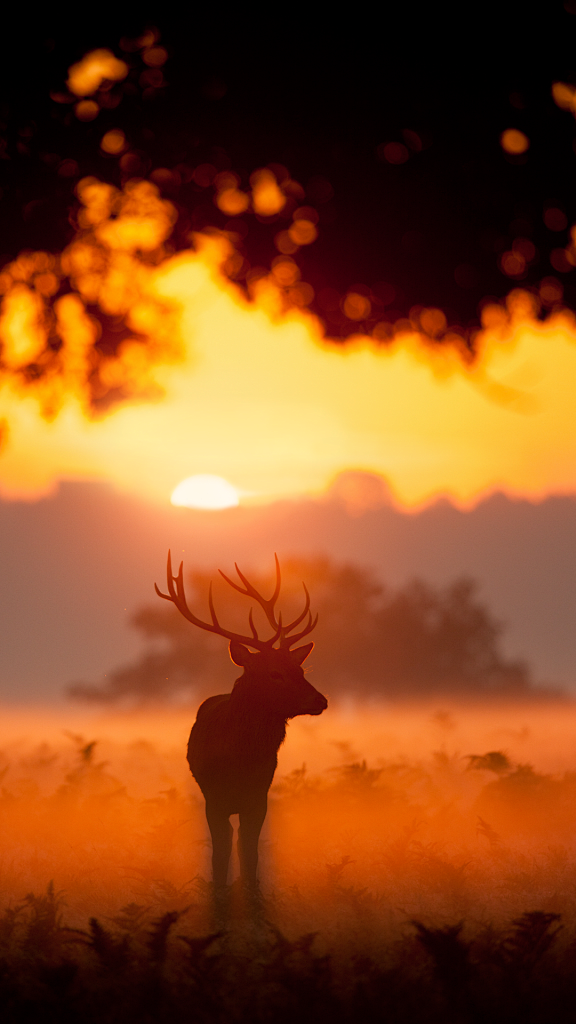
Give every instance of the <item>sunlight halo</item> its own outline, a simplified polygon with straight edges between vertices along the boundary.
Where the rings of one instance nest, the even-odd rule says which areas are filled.
[[[238,506],[239,502],[239,495],[235,488],[222,477],[210,474],[197,474],[182,480],[173,491],[171,497],[171,504],[184,507],[211,510],[221,509]]]

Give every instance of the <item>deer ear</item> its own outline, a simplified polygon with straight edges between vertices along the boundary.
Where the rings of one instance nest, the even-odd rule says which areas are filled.
[[[253,656],[246,646],[235,640],[231,640],[229,644],[229,652],[232,662],[240,667],[246,667],[249,661]]]
[[[311,642],[292,651],[288,652],[291,659],[295,664],[300,665],[304,662],[311,652],[314,646],[314,642]]]

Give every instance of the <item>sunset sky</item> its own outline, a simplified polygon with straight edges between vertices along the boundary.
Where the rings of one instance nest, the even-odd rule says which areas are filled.
[[[277,38],[271,28],[226,25],[212,46],[210,15],[179,22],[175,15],[104,20],[74,32],[59,21],[16,29],[15,50],[3,70],[2,251],[0,333],[0,497],[15,509],[53,497],[63,482],[101,483],[156,510],[167,508],[177,485],[191,477],[222,478],[216,487],[242,506],[323,499],[340,475],[355,470],[383,480],[398,513],[415,515],[441,497],[468,511],[497,492],[531,502],[576,494],[576,253],[574,180],[576,141],[573,43],[576,17],[569,4],[542,7],[543,24],[526,25],[510,3],[499,9],[495,27],[480,13],[474,41],[456,19],[458,48],[447,48],[443,14],[431,30],[424,13],[416,25],[389,11],[379,34],[355,24],[350,31],[321,24]],[[190,490],[190,502],[227,503]]]
[[[1,17],[0,104],[0,818],[4,827],[0,884],[0,933],[9,1019],[142,1019],[143,993],[149,1019],[283,1020],[286,1014],[354,1020],[359,1006],[392,1020],[573,1020],[576,925],[576,187],[576,0],[486,0],[481,4],[277,5],[157,4],[16,5]],[[255,875],[254,847],[266,808]]]

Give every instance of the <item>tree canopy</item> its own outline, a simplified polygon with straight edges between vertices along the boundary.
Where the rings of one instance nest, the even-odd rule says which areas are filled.
[[[311,593],[313,610],[320,616],[313,638],[316,645],[308,663],[314,675],[314,685],[330,696],[349,694],[362,697],[377,696],[398,698],[434,695],[512,696],[530,693],[529,669],[523,662],[506,659],[500,646],[502,627],[479,597],[476,582],[464,577],[439,590],[418,579],[396,590],[383,586],[367,568],[318,558],[286,561],[282,568],[282,589],[279,604],[287,616],[296,614],[303,600],[302,579]],[[67,689],[75,698],[106,703],[133,701],[155,702],[180,698],[201,699],[221,689],[229,690],[239,670],[228,659],[225,639],[189,624],[171,604],[159,602],[138,608],[131,621],[145,640],[145,651],[137,661],[110,672],[103,685],[76,683]],[[237,594],[216,573],[192,572],[187,579],[188,604],[201,619],[208,620],[207,597],[210,580],[214,580],[214,597],[220,621],[246,634],[250,602]],[[248,572],[250,578],[264,594],[273,589],[273,581]],[[254,610],[261,637],[268,635],[259,609]]]

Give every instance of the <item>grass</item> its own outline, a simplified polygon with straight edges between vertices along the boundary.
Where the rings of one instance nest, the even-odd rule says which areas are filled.
[[[421,708],[412,710],[414,742],[405,731],[404,751],[378,757],[366,732],[366,757],[354,757],[361,738],[350,718],[340,717],[335,735],[353,737],[355,748],[332,735],[323,748],[332,752],[323,767],[284,762],[271,793],[269,813],[261,844],[261,900],[249,908],[236,881],[230,889],[230,910],[215,922],[208,872],[209,852],[202,806],[179,752],[159,737],[91,740],[77,733],[39,742],[6,741],[0,759],[3,774],[0,808],[4,840],[0,863],[0,1018],[3,1022],[232,1022],[289,1021],[488,1022],[560,1024],[576,1019],[576,773],[569,760],[574,711],[561,712],[567,743],[552,738],[542,713],[515,710],[515,718],[527,722],[503,748],[488,745],[507,723],[496,717],[472,743],[457,708],[438,750],[432,745],[440,719]],[[311,763],[318,754],[319,734],[309,735]],[[295,735],[294,756],[305,753],[304,733]],[[384,726],[372,715],[375,731]]]

